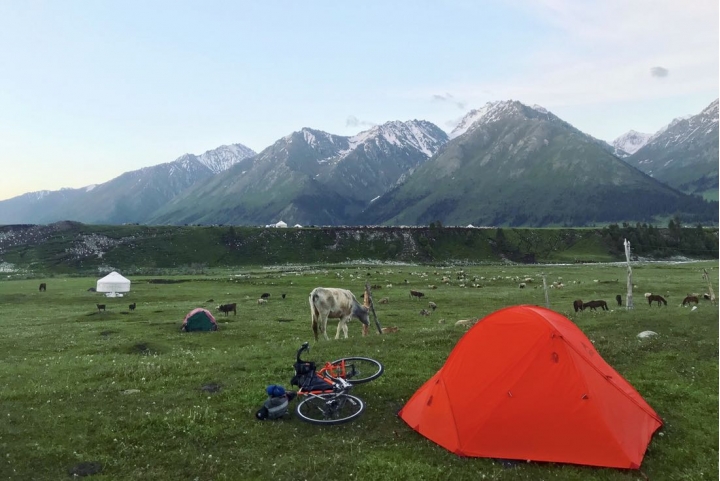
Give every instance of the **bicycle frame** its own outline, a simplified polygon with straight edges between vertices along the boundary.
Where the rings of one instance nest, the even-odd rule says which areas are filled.
[[[327,383],[327,387],[323,386],[318,389],[315,385],[313,389],[307,389],[302,386],[300,386],[297,392],[298,396],[307,395],[314,395],[322,393],[348,393],[352,385],[344,379],[346,374],[345,365],[343,361],[340,366],[336,366],[327,361],[324,366],[318,370],[314,370],[314,379],[320,379]],[[296,375],[300,373],[297,372],[297,365],[310,366],[314,367],[314,363],[304,362],[300,357],[303,351],[309,350],[309,345],[306,341],[298,351],[296,357]]]

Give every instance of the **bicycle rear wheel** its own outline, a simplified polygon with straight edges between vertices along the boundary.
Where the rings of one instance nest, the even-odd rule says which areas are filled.
[[[365,383],[376,379],[382,375],[384,371],[384,366],[378,361],[370,358],[360,357],[347,357],[331,362],[333,368],[331,375],[335,377],[342,377],[352,385]]]
[[[353,395],[345,394],[324,393],[316,395],[309,395],[298,404],[296,408],[296,413],[301,420],[314,424],[323,425],[334,425],[344,423],[352,420],[358,417],[365,410],[365,404],[361,399]]]

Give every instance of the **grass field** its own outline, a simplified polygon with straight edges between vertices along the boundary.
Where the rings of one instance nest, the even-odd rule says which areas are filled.
[[[0,480],[55,480],[69,478],[68,471],[82,462],[99,462],[103,469],[89,480],[301,480],[306,479],[411,480],[545,480],[709,480],[718,479],[718,308],[703,300],[696,311],[678,306],[688,292],[707,292],[701,269],[708,268],[717,293],[718,261],[681,264],[646,264],[634,266],[635,310],[615,307],[615,294],[625,295],[626,268],[620,265],[514,266],[473,266],[464,272],[483,288],[459,287],[454,275],[460,269],[403,265],[286,267],[282,270],[258,268],[163,278],[174,283],[154,283],[150,277],[132,277],[132,291],[124,298],[106,298],[86,290],[95,285],[96,278],[56,277],[0,281],[0,303],[4,315],[0,335]],[[453,326],[456,320],[483,316],[508,305],[544,303],[541,273],[551,282],[562,278],[565,288],[549,290],[551,308],[571,317],[592,341],[602,356],[639,391],[666,423],[651,441],[640,471],[605,469],[547,463],[522,463],[508,467],[495,460],[458,457],[413,432],[396,414],[417,388],[440,368],[465,329]],[[354,423],[322,428],[302,422],[293,415],[278,421],[256,421],[253,414],[263,403],[267,384],[289,385],[295,351],[303,341],[311,341],[310,359],[323,361],[351,355],[374,357],[387,368],[382,378],[353,390],[367,403],[366,412]],[[349,288],[359,296],[366,281],[384,286],[373,297],[390,297],[389,305],[375,305],[382,326],[399,326],[399,333],[362,337],[359,322],[350,322],[350,339],[313,342],[307,296],[317,286]],[[180,322],[191,308],[238,302],[238,316],[219,315],[220,331],[211,333],[179,333]],[[572,313],[573,299],[606,299],[610,311]],[[642,296],[645,291],[667,296],[668,307],[649,307]],[[423,290],[428,297],[422,301],[408,299],[408,288]],[[418,315],[430,300],[439,307],[429,318]],[[272,293],[267,306],[258,306],[256,300],[262,292]],[[527,288],[519,290],[516,276],[534,278]],[[641,341],[636,334],[651,329],[660,335]],[[212,394],[201,389],[212,382],[221,385],[221,391]],[[108,312],[97,313],[96,302],[106,303]],[[451,275],[452,285],[441,284],[441,275]],[[38,292],[39,282],[47,282],[47,292]],[[327,324],[332,339],[337,323]],[[132,301],[138,304],[134,313],[127,309]]]

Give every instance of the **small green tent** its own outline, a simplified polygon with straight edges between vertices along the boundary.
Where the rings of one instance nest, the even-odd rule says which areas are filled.
[[[214,331],[218,329],[217,322],[211,313],[205,309],[201,308],[196,308],[188,313],[185,318],[182,325],[181,330],[186,332],[195,331]]]

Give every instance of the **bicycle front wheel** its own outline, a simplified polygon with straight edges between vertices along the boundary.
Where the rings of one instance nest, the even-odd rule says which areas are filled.
[[[361,399],[353,395],[345,394],[324,393],[316,395],[309,395],[298,404],[295,411],[301,420],[314,424],[323,425],[334,425],[344,423],[352,420],[358,417],[365,410],[365,404]]]
[[[360,357],[347,357],[332,362],[332,371],[331,375],[334,377],[341,377],[353,385],[365,383],[376,379],[382,375],[384,371],[384,366],[378,361],[370,358]]]

